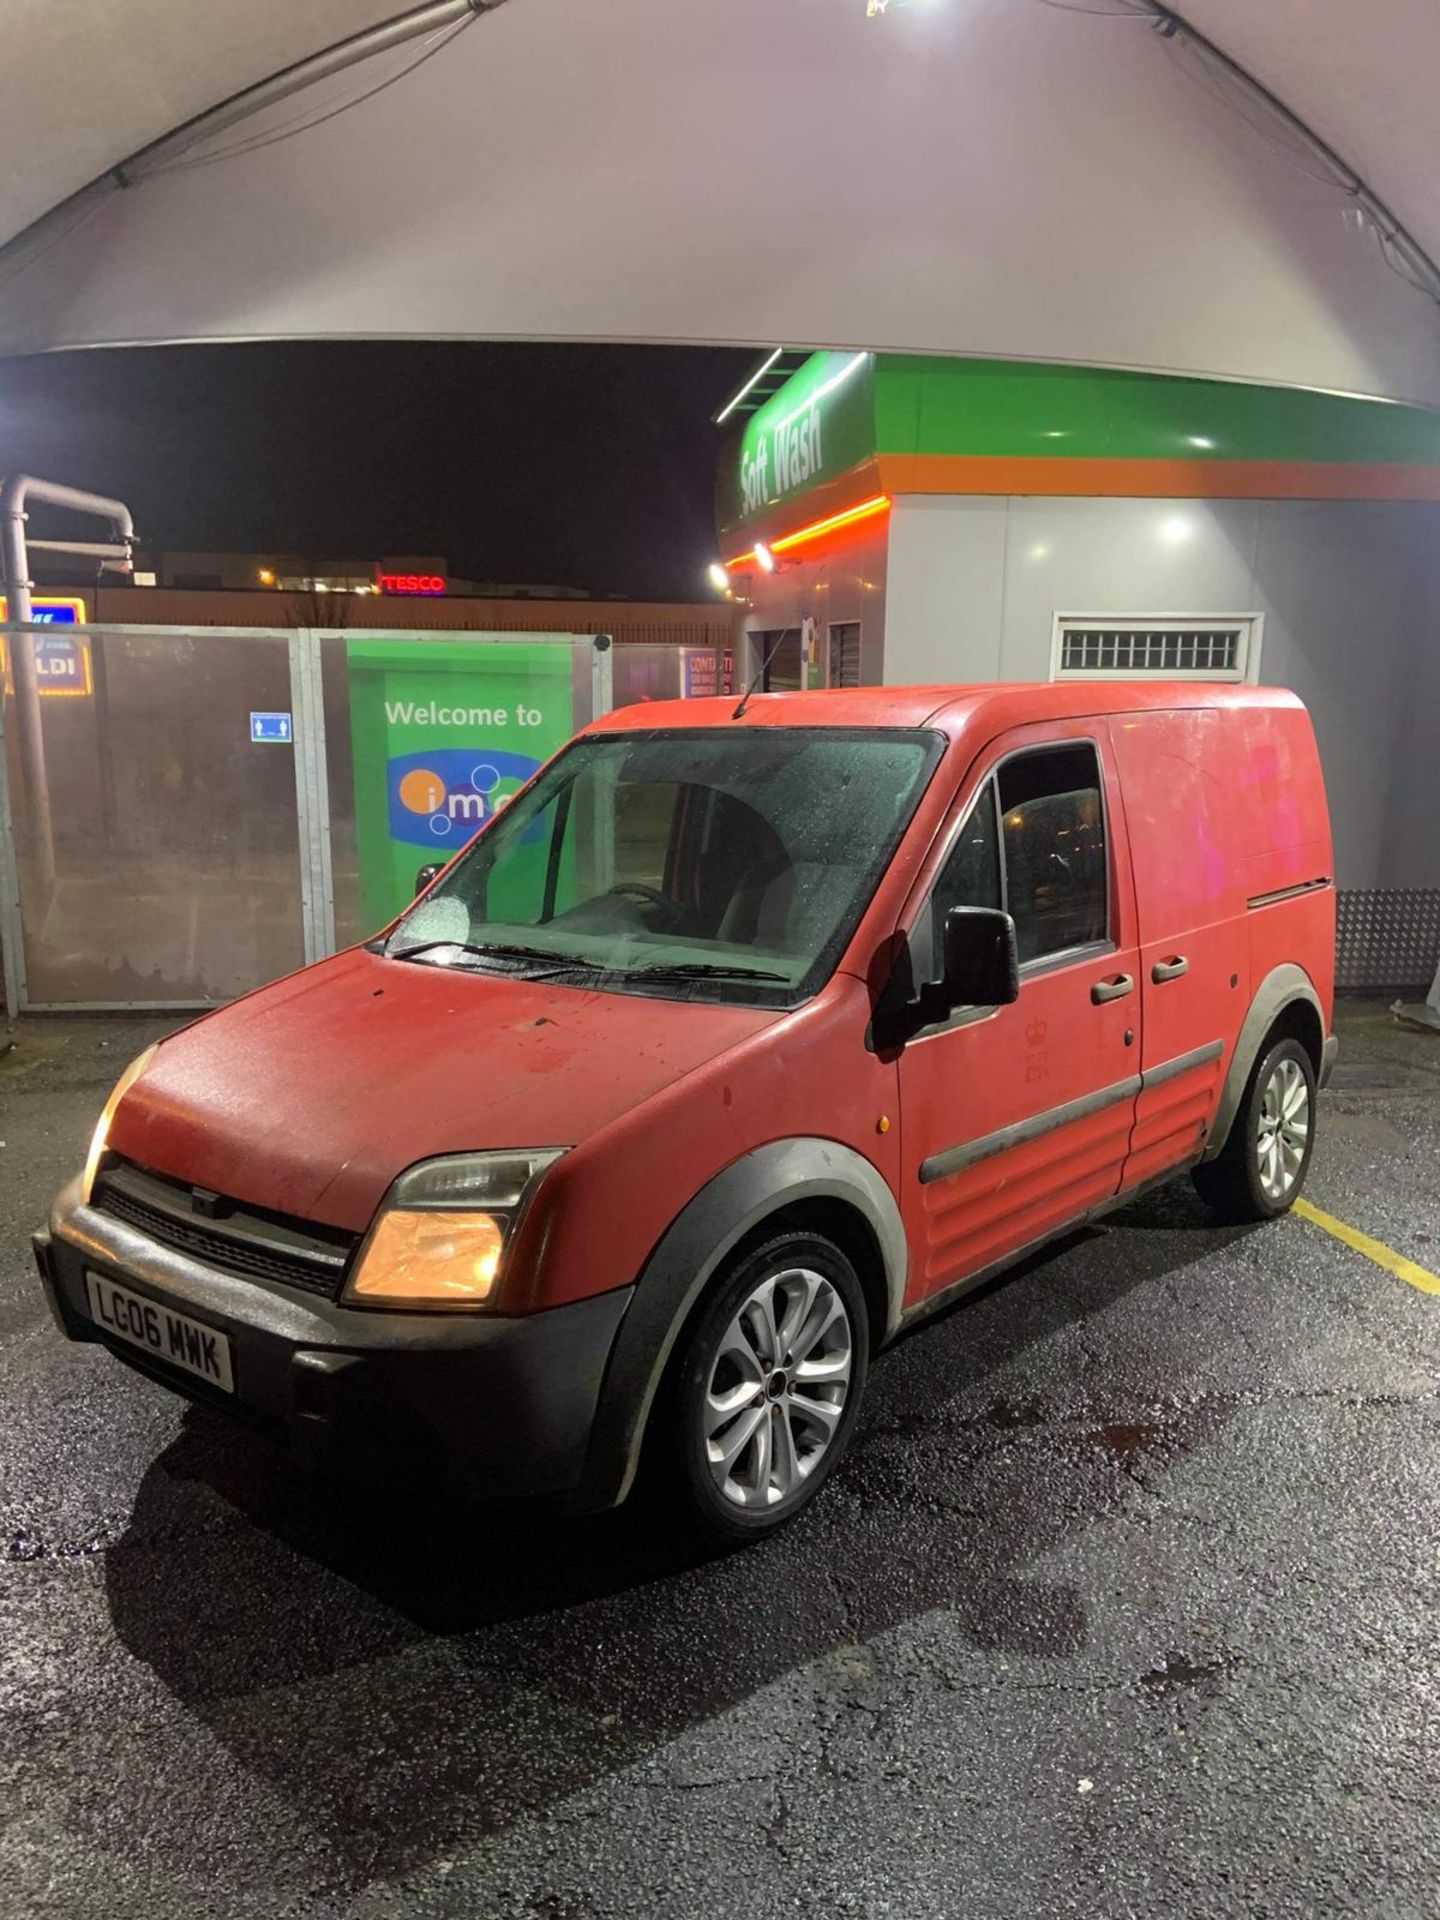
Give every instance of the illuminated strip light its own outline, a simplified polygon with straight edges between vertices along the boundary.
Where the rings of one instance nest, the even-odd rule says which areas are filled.
[[[891,506],[890,496],[881,493],[851,508],[839,512],[769,543],[773,552],[780,553],[811,539],[887,510]]]
[[[722,424],[779,360],[785,350],[778,346],[714,418],[713,424],[717,425]]]
[[[892,503],[889,495],[881,493],[851,508],[838,512],[767,543],[769,551],[776,555],[782,555],[801,545],[875,516],[888,510]],[[756,560],[753,548],[723,563],[728,569],[733,570]]]

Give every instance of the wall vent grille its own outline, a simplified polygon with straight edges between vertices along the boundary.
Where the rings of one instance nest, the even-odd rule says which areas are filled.
[[[1051,679],[1125,679],[1151,676],[1191,681],[1252,682],[1258,678],[1261,616],[1205,617],[1167,616],[1055,616]]]

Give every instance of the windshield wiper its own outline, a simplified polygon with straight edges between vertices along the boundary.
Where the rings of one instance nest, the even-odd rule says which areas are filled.
[[[438,949],[455,948],[465,952],[479,954],[482,949],[466,941],[451,939],[431,939],[407,946],[395,948],[383,946],[376,949],[383,957],[400,960],[411,959]]]
[[[661,964],[623,971],[622,977],[628,979],[659,979],[698,980],[706,979],[772,982],[793,985],[790,976],[772,970],[720,963],[699,962],[693,963]]]
[[[464,954],[482,959],[494,958],[544,962],[548,968],[556,972],[597,970],[597,963],[587,959],[526,945],[501,943],[485,944],[453,939],[432,939],[412,945],[386,951],[385,957],[400,960],[411,960],[436,949],[453,948]]]

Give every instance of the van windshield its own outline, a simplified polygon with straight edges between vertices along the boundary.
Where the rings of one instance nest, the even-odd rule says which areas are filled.
[[[815,991],[839,958],[944,748],[941,736],[910,730],[734,727],[585,736],[568,748],[486,828],[448,874],[393,929],[380,949],[392,959],[568,979],[612,991],[785,1005]]]

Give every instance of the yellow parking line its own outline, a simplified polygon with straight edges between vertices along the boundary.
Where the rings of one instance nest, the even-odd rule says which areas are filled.
[[[1383,1243],[1320,1209],[1303,1198],[1295,1201],[1293,1211],[1365,1256],[1382,1268],[1424,1293],[1440,1295],[1440,1277],[1429,1272]]]

